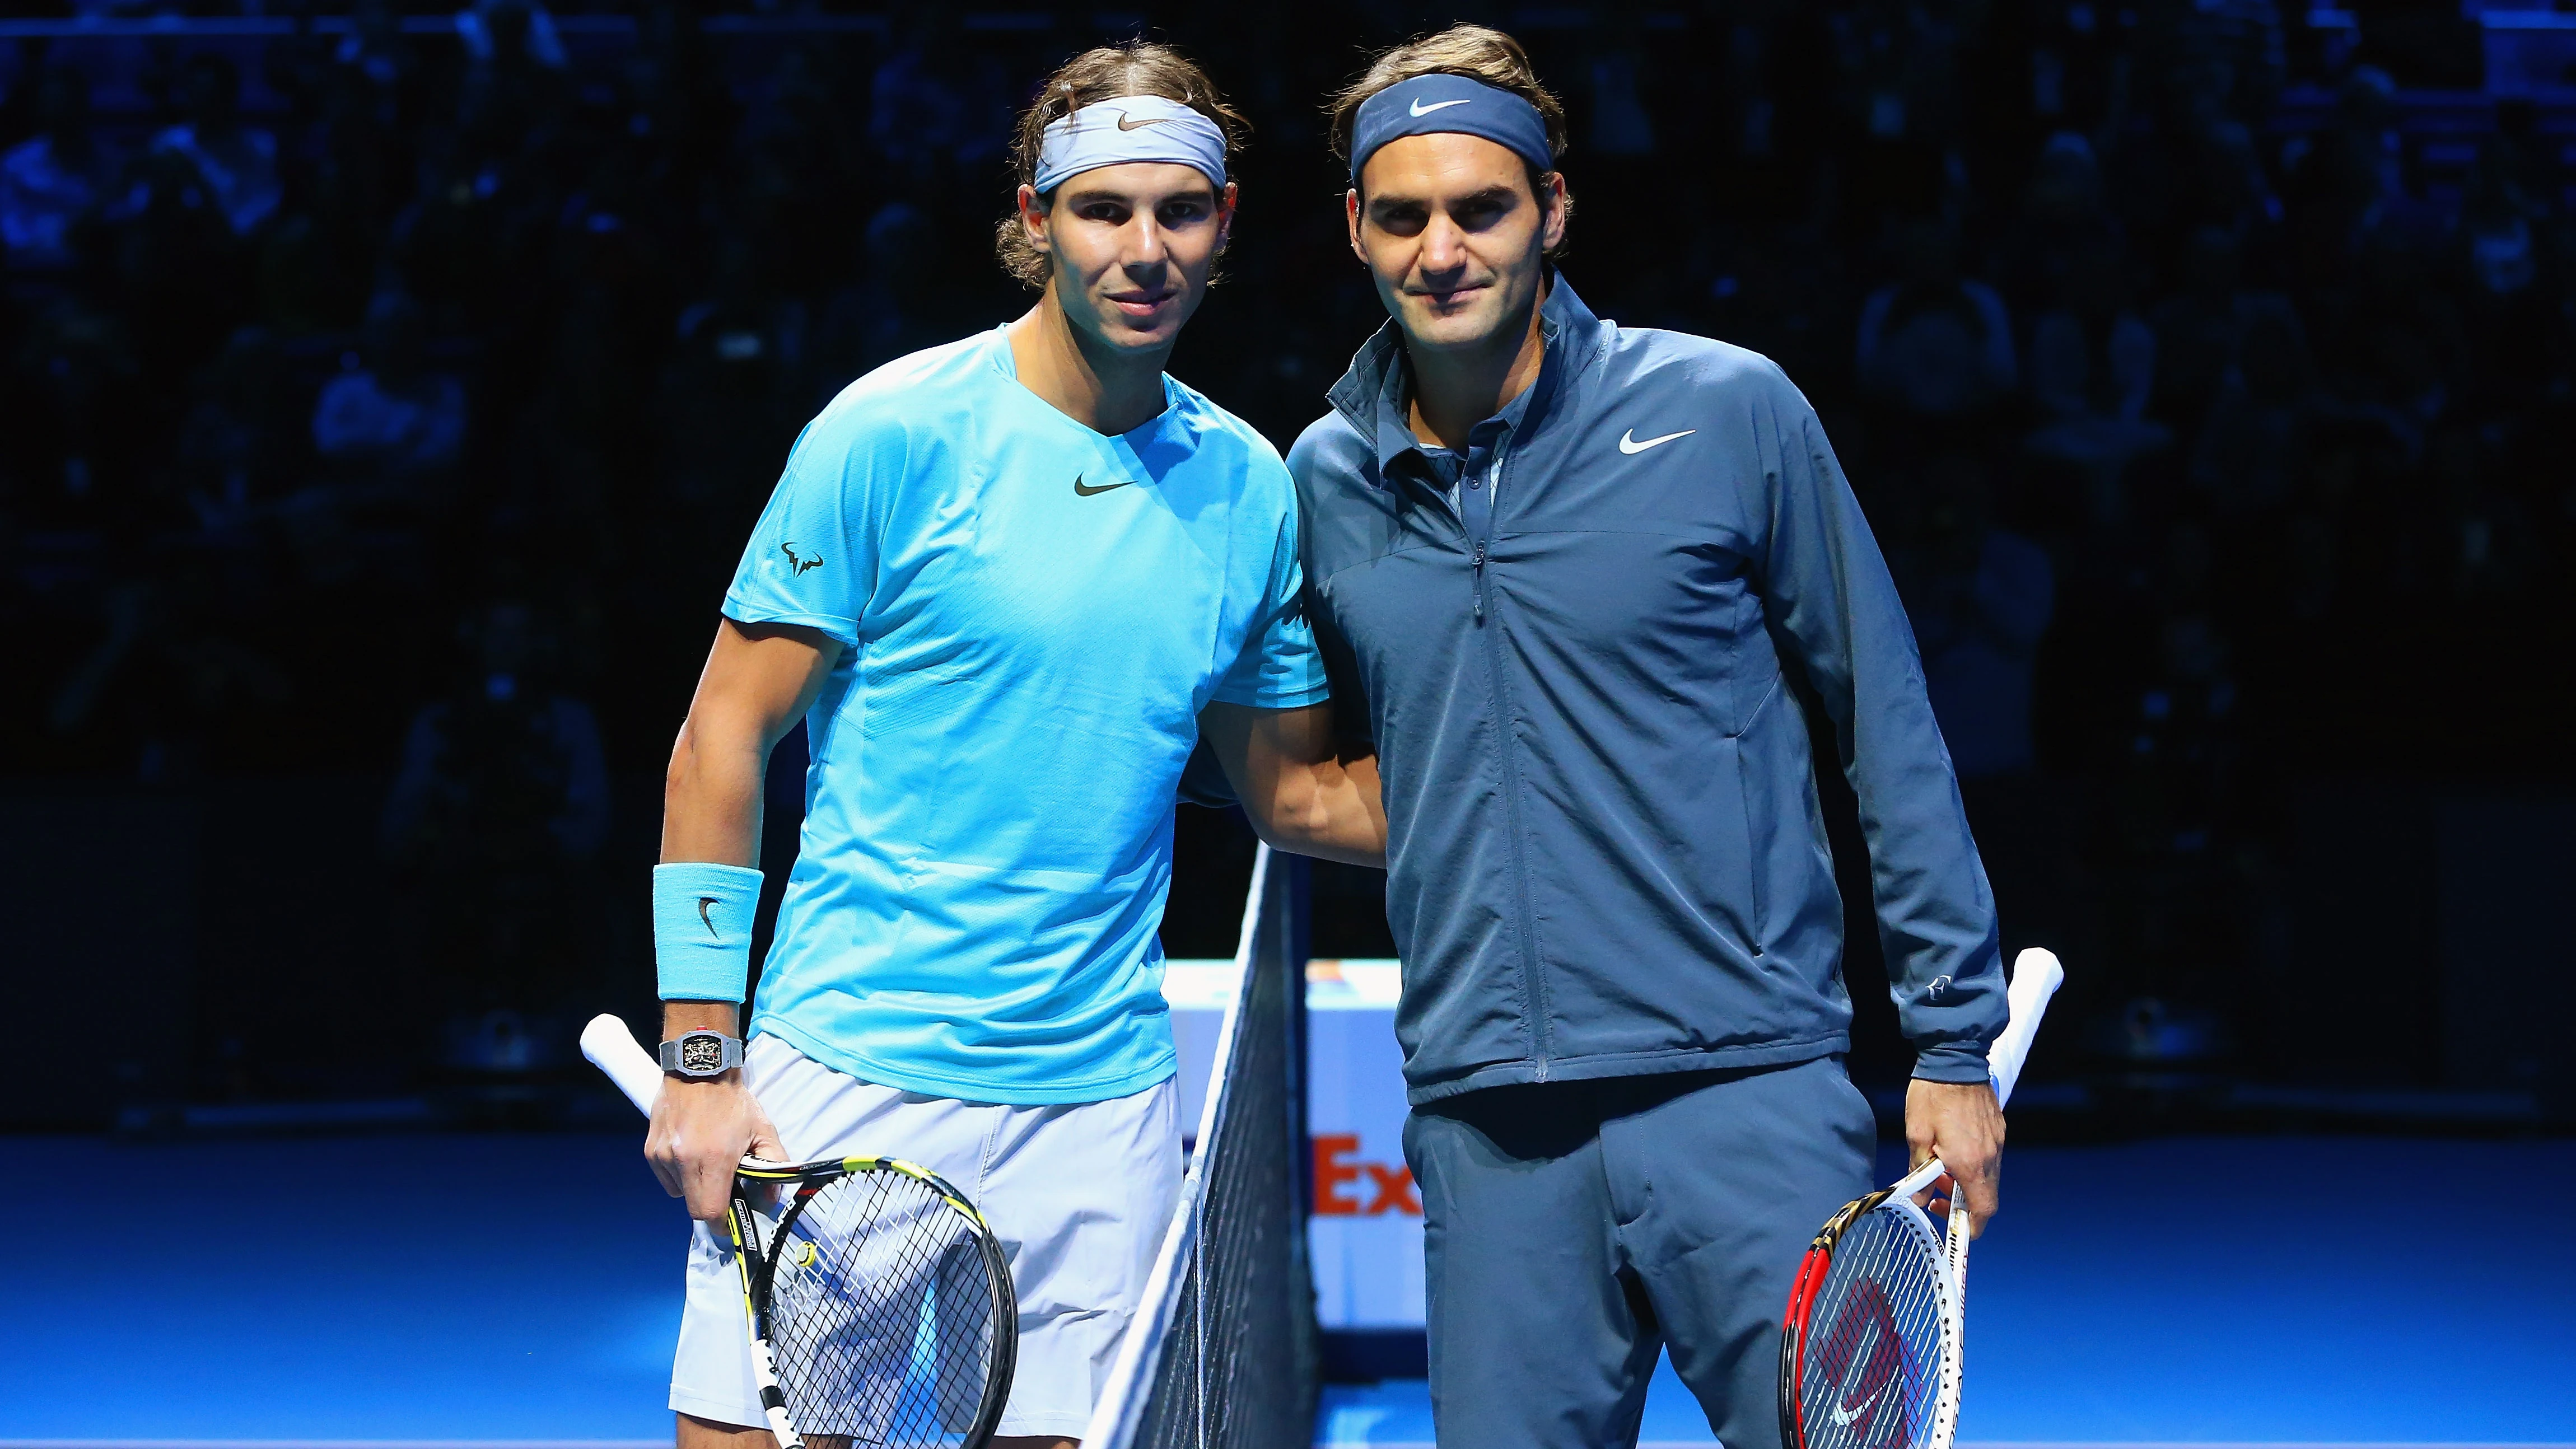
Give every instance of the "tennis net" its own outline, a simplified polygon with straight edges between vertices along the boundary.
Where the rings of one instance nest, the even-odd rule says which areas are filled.
[[[1301,932],[1294,917],[1291,866],[1264,847],[1257,854],[1235,964],[1239,980],[1221,1028],[1204,1109],[1181,1194],[1138,1310],[1083,1440],[1084,1449],[1293,1449],[1311,1444],[1317,1380],[1311,1280],[1307,1261],[1301,1163],[1305,1150]]]

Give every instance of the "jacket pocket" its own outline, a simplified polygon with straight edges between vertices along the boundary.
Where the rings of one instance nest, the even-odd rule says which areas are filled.
[[[1760,937],[1753,885],[1758,869],[1743,788],[1742,739],[1726,735],[1702,746],[1698,756],[1705,763],[1692,782],[1691,800],[1667,817],[1672,848],[1662,861],[1639,860],[1643,881],[1662,875],[1666,892],[1660,905],[1687,910],[1688,921],[1675,917],[1666,924],[1687,940],[1689,953],[1731,956],[1755,954]],[[1647,929],[1632,944],[1634,950],[1649,955],[1674,945],[1659,938],[1648,918],[1635,923]],[[1648,894],[1636,904],[1657,905]]]
[[[1777,796],[1783,785],[1770,767],[1765,733],[1780,726],[1773,712],[1778,709],[1782,690],[1781,676],[1774,674],[1765,692],[1743,718],[1733,744],[1737,775],[1737,792],[1745,836],[1745,893],[1749,950],[1755,959],[1763,958],[1769,936],[1770,916],[1768,855],[1779,846]]]

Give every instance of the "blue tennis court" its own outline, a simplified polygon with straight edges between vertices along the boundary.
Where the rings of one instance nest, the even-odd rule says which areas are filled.
[[[25,1207],[53,1209],[77,1234],[62,1245],[54,1220],[22,1221],[23,1258],[0,1295],[0,1441],[668,1441],[663,1396],[677,1306],[680,1224],[626,1135],[419,1135],[143,1145],[62,1136],[7,1139],[0,1158]],[[1961,1439],[1989,1443],[2571,1443],[2576,1430],[2576,1142],[2348,1138],[2175,1138],[2103,1147],[2027,1147],[2010,1155],[2006,1215],[1971,1260],[1969,1381]],[[1337,1446],[1428,1442],[1431,1422],[1422,1384],[1329,1387],[1317,1439]],[[1668,1374],[1649,1403],[1647,1440],[1707,1443],[1707,1428]]]

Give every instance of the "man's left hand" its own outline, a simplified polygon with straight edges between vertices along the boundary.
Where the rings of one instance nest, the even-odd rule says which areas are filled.
[[[1963,1203],[1970,1216],[1971,1239],[1981,1234],[1999,1208],[2000,1153],[2005,1139],[2005,1122],[1990,1083],[1954,1084],[1917,1079],[1910,1082],[1904,1112],[1912,1167],[1938,1156],[1948,1171],[1933,1184]],[[1933,1209],[1946,1213],[1947,1205],[1932,1203]]]

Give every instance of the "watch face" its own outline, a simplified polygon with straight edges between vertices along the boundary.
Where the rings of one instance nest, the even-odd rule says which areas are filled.
[[[724,1039],[712,1033],[693,1033],[679,1039],[679,1070],[694,1075],[714,1075],[724,1070]]]

